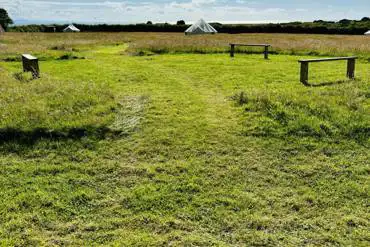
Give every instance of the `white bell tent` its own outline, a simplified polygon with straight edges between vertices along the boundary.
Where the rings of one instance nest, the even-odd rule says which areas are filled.
[[[185,31],[185,35],[205,34],[213,34],[217,33],[217,30],[214,28],[212,26],[202,19],[199,20],[199,21],[194,24]]]
[[[77,28],[72,24],[70,25],[63,30],[63,32],[79,32],[81,31]]]

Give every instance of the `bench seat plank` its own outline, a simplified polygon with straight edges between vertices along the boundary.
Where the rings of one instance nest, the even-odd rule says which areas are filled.
[[[269,47],[272,45],[268,44],[238,44],[230,43],[230,45],[241,46],[259,46],[263,47],[268,46]]]
[[[330,58],[314,59],[300,60],[297,62],[301,63],[300,81],[305,85],[309,85],[308,83],[308,79],[309,63],[317,62],[336,61],[343,60],[347,60],[347,77],[351,79],[355,79],[355,67],[356,59],[359,57],[353,56],[349,57],[338,57]]]
[[[37,58],[29,54],[22,54],[23,57],[29,60],[37,60]]]
[[[329,58],[315,59],[299,60],[300,63],[304,63],[319,62],[331,61],[348,60],[356,59],[359,57],[354,56],[352,57],[343,57]]]
[[[271,45],[267,44],[240,44],[230,43],[230,57],[234,57],[235,49],[236,46],[240,46],[253,47],[264,47],[264,58],[267,59],[268,59],[269,51],[269,47],[271,47]]]

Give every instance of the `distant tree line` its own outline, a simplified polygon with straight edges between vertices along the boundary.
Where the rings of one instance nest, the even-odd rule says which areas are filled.
[[[188,27],[185,25],[173,25],[166,23],[156,24],[152,24],[150,21],[146,24],[131,24],[127,25],[115,24],[96,24],[92,25],[86,24],[80,24],[74,23],[73,25],[79,29],[84,32],[183,32]],[[69,25],[65,24],[63,25],[55,24],[53,25],[32,25],[14,26],[10,27],[8,31],[19,32],[54,32],[54,28],[56,32],[61,32]]]
[[[219,32],[224,33],[286,33],[309,34],[338,34],[359,35],[363,35],[366,31],[370,30],[370,22],[367,17],[359,21],[353,20],[349,20],[349,22],[342,20],[338,22],[322,21],[321,20],[312,22],[297,22],[278,24],[267,24],[245,25],[229,25],[215,24],[213,25]]]
[[[277,24],[232,24],[210,23],[221,33],[291,33],[304,34],[302,33],[313,34],[340,34],[361,35],[370,29],[370,17],[365,17],[360,20],[352,20],[344,19],[337,22],[331,21],[317,20],[313,22],[296,22]],[[99,24],[92,25],[84,24],[73,24],[83,32],[184,32],[189,26],[182,20],[176,24],[160,23],[154,24],[150,21],[142,24],[117,25]],[[24,26],[14,26],[8,27],[9,31],[20,32],[53,32],[55,27],[56,32],[61,32],[67,25],[28,25]]]

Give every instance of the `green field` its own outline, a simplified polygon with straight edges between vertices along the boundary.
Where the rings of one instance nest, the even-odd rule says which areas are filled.
[[[40,37],[26,46],[16,34],[7,34],[0,43],[0,81],[0,246],[93,246],[97,245],[136,246],[370,246],[369,202],[370,118],[370,66],[368,52],[334,49],[332,56],[348,53],[362,57],[356,64],[356,80],[350,81],[345,78],[346,62],[338,62],[311,64],[310,79],[314,87],[305,87],[299,81],[299,59],[314,57],[287,55],[272,55],[265,61],[262,54],[237,54],[233,60],[225,53],[194,54],[188,51],[158,55],[131,52],[136,42],[106,35],[107,42],[102,41],[89,43],[78,35],[64,44],[60,34],[42,42]],[[19,53],[31,52],[41,58],[41,78],[32,81],[29,74],[23,73]]]

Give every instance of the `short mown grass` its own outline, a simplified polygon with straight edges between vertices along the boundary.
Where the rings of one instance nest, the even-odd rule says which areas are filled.
[[[270,60],[264,60],[262,54],[238,54],[233,60],[226,54],[169,54],[150,56],[132,56],[126,45],[118,45],[112,42],[88,44],[86,40],[74,40],[70,52],[59,34],[50,38],[57,40],[54,49],[48,42],[44,52],[52,57],[40,62],[41,78],[34,80],[21,80],[28,75],[21,73],[20,61],[1,61],[0,67],[0,244],[6,246],[118,245],[125,246],[369,246],[368,200],[369,194],[370,64],[361,59],[357,65],[356,80],[346,80],[344,64],[340,62],[311,67],[310,80],[315,86],[307,87],[299,83],[299,56],[271,55]],[[86,59],[55,59],[69,52]],[[5,56],[17,57],[14,46]]]

